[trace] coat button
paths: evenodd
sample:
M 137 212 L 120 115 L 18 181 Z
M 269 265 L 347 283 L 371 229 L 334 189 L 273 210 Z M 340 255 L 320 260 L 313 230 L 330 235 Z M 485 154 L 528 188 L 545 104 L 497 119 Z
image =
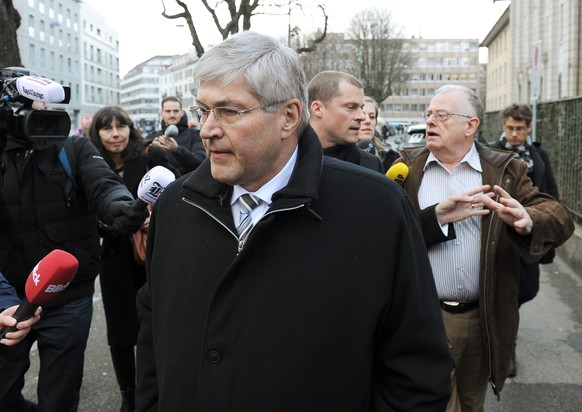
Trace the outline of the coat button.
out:
M 207 358 L 210 363 L 216 364 L 221 362 L 222 358 L 222 356 L 220 352 L 215 350 L 209 350 L 207 354 Z

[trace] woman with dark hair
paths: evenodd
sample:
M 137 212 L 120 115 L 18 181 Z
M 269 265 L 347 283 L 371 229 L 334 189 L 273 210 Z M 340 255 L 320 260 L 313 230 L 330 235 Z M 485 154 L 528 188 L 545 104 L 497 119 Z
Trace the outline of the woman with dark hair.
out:
M 114 232 L 110 227 L 101 226 L 101 235 L 103 239 L 101 253 L 100 282 L 107 327 L 107 337 L 113 365 L 122 396 L 121 411 L 135 411 L 134 397 L 136 380 L 134 346 L 136 345 L 139 326 L 135 303 L 137 291 L 145 282 L 145 267 L 135 260 L 131 237 Z M 108 106 L 99 110 L 93 117 L 89 134 L 90 140 L 113 170 L 118 173 L 131 193 L 136 197 L 139 183 L 148 170 L 159 165 L 166 167 L 176 174 L 176 170 L 171 166 L 168 154 L 165 150 L 147 145 L 145 140 L 138 130 L 129 116 L 120 106 Z M 148 218 L 143 226 L 150 224 Z

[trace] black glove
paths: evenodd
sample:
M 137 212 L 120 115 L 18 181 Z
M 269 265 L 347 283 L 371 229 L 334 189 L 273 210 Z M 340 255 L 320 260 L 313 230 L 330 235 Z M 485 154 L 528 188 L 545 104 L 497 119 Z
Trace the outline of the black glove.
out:
M 132 206 L 133 202 L 129 201 L 115 201 L 110 206 L 108 212 L 110 218 L 115 232 L 129 235 L 135 233 L 142 225 L 149 215 L 149 210 L 146 208 L 142 210 L 135 210 Z

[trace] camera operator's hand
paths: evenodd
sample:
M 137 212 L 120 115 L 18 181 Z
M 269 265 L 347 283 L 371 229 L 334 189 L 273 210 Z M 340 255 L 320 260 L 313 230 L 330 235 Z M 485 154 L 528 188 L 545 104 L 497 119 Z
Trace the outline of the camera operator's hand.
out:
M 146 208 L 142 210 L 135 210 L 132 206 L 133 202 L 127 201 L 116 201 L 111 204 L 108 211 L 109 216 L 112 222 L 112 226 L 117 233 L 126 234 L 132 234 L 139 230 L 146 219 L 149 215 L 149 210 Z

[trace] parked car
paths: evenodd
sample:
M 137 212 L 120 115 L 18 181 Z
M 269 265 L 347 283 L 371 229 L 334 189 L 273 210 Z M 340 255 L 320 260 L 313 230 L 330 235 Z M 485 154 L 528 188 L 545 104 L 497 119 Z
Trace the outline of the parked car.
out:
M 404 148 L 413 147 L 421 147 L 426 145 L 426 124 L 422 123 L 409 126 L 406 134 L 403 141 L 400 144 L 398 148 L 399 151 Z

